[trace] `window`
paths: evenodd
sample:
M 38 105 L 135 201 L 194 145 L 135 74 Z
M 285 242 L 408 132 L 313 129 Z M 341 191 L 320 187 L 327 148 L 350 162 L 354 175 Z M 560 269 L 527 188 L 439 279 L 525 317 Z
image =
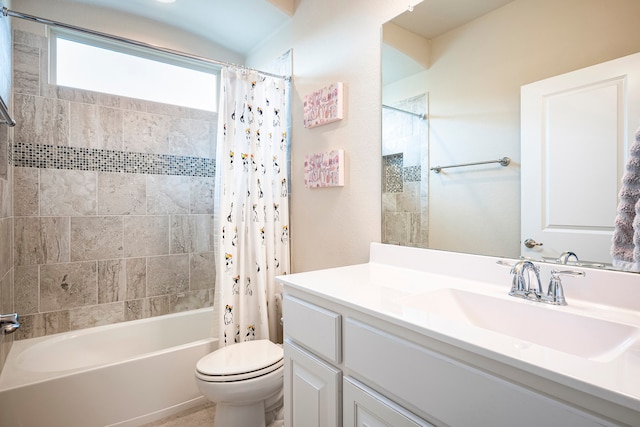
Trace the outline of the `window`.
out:
M 51 79 L 53 84 L 170 104 L 211 111 L 217 111 L 217 88 L 219 68 L 202 62 L 140 47 L 84 35 L 66 30 L 51 29 Z

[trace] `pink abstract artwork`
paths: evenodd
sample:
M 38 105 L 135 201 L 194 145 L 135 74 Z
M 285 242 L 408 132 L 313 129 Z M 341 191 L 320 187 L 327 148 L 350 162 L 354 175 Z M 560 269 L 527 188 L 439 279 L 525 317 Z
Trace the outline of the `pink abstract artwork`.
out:
M 329 86 L 323 88 L 305 96 L 303 107 L 304 116 L 303 123 L 306 128 L 312 128 L 334 122 L 343 118 L 343 85 L 340 81 Z
M 338 149 L 330 152 L 313 154 L 305 156 L 304 170 L 305 176 L 305 186 L 309 188 L 344 186 L 344 150 Z

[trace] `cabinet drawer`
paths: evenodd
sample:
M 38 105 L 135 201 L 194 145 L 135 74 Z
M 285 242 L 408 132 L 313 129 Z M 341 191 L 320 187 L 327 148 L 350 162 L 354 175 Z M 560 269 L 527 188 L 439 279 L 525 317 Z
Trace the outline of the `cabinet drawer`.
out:
M 397 427 L 433 427 L 433 425 L 422 420 L 386 398 L 351 378 L 344 378 L 343 385 L 344 406 L 343 407 L 343 427 L 386 427 L 390 426 Z
M 420 415 L 438 424 L 442 423 L 453 426 L 467 426 L 471 425 L 499 427 L 579 426 L 601 426 L 610 424 L 587 413 L 492 375 L 361 322 L 348 318 L 345 323 L 345 367 L 348 372 L 387 395 L 396 397 L 402 404 L 420 411 Z
M 297 298 L 285 294 L 283 300 L 284 334 L 317 355 L 329 361 L 337 364 L 341 363 L 341 315 Z M 286 319 L 297 319 L 290 322 Z

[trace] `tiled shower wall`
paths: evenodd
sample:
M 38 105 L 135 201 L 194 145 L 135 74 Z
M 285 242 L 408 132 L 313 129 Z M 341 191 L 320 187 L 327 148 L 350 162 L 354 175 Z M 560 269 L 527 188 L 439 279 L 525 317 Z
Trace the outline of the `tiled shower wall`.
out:
M 20 339 L 199 308 L 212 305 L 215 274 L 213 251 L 213 203 L 217 115 L 210 112 L 50 85 L 47 80 L 47 38 L 17 30 L 14 34 L 14 112 L 16 123 L 13 145 L 14 185 L 14 205 L 15 309 L 21 315 L 22 326 L 16 336 Z
M 0 123 L 0 314 L 14 313 L 13 292 L 14 285 L 13 280 L 14 271 L 13 266 L 13 246 L 12 189 L 12 170 L 9 164 L 9 153 L 10 137 L 11 133 L 6 125 Z M 5 102 L 10 108 L 11 60 L 11 38 L 10 23 L 8 19 L 0 19 L 0 94 Z M 3 366 L 14 339 L 14 335 L 4 335 L 0 334 L 0 371 Z M 0 6 L 5 3 L 0 1 Z
M 413 115 L 383 108 L 382 125 L 382 179 L 382 243 L 428 248 L 428 122 Z M 393 104 L 395 108 L 420 114 L 428 114 L 427 95 L 421 95 Z

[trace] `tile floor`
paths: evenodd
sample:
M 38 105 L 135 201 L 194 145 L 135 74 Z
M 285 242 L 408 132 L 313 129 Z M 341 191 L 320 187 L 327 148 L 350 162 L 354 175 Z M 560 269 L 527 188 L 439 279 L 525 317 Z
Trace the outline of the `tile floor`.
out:
M 204 405 L 192 408 L 166 418 L 146 424 L 140 427 L 208 427 L 212 426 L 215 413 L 215 404 L 208 403 Z M 271 413 L 272 420 L 268 427 L 284 427 L 283 414 L 283 408 Z
M 215 412 L 215 405 L 211 403 L 207 403 L 206 405 L 192 408 L 166 418 L 145 425 L 142 427 L 199 427 L 212 426 Z

